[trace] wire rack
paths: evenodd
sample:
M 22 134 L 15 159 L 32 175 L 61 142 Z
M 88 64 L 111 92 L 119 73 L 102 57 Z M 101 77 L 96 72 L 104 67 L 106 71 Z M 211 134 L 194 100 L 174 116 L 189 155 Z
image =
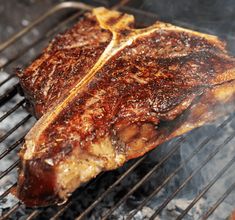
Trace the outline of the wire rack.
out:
M 69 217 L 72 219 L 87 219 L 100 209 L 102 203 L 117 191 L 119 196 L 112 202 L 99 218 L 102 219 L 112 219 L 113 214 L 122 206 L 130 201 L 133 195 L 146 184 L 150 181 L 153 176 L 161 172 L 162 168 L 168 164 L 174 157 L 184 143 L 196 132 L 201 129 L 196 129 L 188 135 L 181 136 L 169 144 L 166 151 L 161 155 L 161 150 L 165 146 L 161 146 L 148 154 L 140 158 L 131 161 L 117 171 L 103 173 L 86 185 L 77 190 L 71 197 L 67 203 L 57 207 L 51 207 L 40 209 L 33 209 L 25 208 L 23 204 L 18 201 L 10 208 L 3 212 L 1 219 L 16 218 L 23 212 L 26 219 L 64 219 Z M 25 28 L 0 45 L 0 52 L 4 52 L 10 47 L 14 46 L 23 36 L 27 34 L 34 28 L 45 22 L 50 22 L 50 17 L 62 11 L 67 11 L 71 12 L 58 21 L 57 25 L 49 30 L 29 45 L 25 47 L 0 67 L 7 73 L 5 78 L 0 83 L 0 88 L 4 88 L 1 96 L 0 94 L 0 107 L 4 107 L 4 112 L 0 118 L 0 124 L 12 118 L 17 112 L 21 112 L 17 122 L 0 136 L 0 142 L 3 146 L 0 155 L 0 160 L 2 161 L 11 154 L 16 160 L 0 173 L 0 182 L 12 172 L 17 176 L 16 171 L 19 161 L 17 158 L 17 152 L 24 139 L 24 136 L 36 120 L 22 108 L 26 103 L 25 99 L 19 95 L 19 85 L 12 72 L 13 72 L 9 67 L 14 65 L 26 54 L 34 48 L 40 48 L 47 42 L 57 33 L 63 30 L 79 19 L 85 11 L 93 9 L 93 5 L 102 5 L 130 13 L 135 15 L 139 26 L 144 26 L 154 22 L 159 16 L 130 6 L 131 0 L 124 0 L 115 5 L 115 1 L 94 1 L 94 4 L 89 5 L 77 2 L 67 2 L 61 3 L 55 6 Z M 154 186 L 126 216 L 126 219 L 134 219 L 140 210 L 145 206 L 165 188 L 178 174 L 185 167 L 209 144 L 214 146 L 195 167 L 171 192 L 154 210 L 149 219 L 155 219 L 162 211 L 192 180 L 214 158 L 232 141 L 235 136 L 235 129 L 228 133 L 220 143 L 214 140 L 224 131 L 226 127 L 234 123 L 234 115 L 232 114 L 216 125 L 215 129 L 207 134 L 203 135 L 203 139 L 184 160 L 175 166 L 174 165 L 172 170 L 163 177 L 160 182 Z M 176 219 L 184 219 L 197 202 L 212 188 L 235 163 L 235 155 L 225 164 L 219 167 L 217 173 L 213 175 L 200 191 L 192 198 L 190 203 L 180 213 Z M 202 215 L 200 219 L 208 219 L 224 200 L 231 195 L 235 188 L 235 176 L 233 182 L 229 183 L 226 188 Z M 147 170 L 141 171 L 138 177 L 132 178 L 134 173 L 141 169 L 142 165 L 147 163 L 152 154 L 158 154 L 162 156 L 153 164 L 150 164 Z M 0 196 L 0 201 L 4 201 L 16 185 L 16 181 L 5 191 Z M 126 187 L 121 184 L 129 179 L 129 186 L 125 192 Z M 35 57 L 30 56 L 25 65 L 29 64 Z M 84 198 L 89 196 L 91 194 L 93 195 L 83 205 Z M 102 190 L 97 189 L 101 185 Z M 125 193 L 120 193 L 123 189 Z M 110 181 L 106 181 L 108 177 Z

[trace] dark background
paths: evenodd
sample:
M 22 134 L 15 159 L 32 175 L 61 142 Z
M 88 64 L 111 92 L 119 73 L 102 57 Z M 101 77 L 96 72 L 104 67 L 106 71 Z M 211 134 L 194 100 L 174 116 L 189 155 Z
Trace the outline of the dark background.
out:
M 129 1 L 135 3 L 130 3 L 129 5 L 156 13 L 159 17 L 160 20 L 176 23 L 182 23 L 182 25 L 191 26 L 192 24 L 198 28 L 206 29 L 205 31 L 219 35 L 223 38 L 233 40 L 235 35 L 235 0 L 161 0 L 139 0 L 137 1 Z M 0 43 L 5 40 L 11 35 L 19 30 L 55 4 L 63 1 L 61 0 L 0 0 Z M 105 1 L 109 4 L 119 1 L 111 0 L 113 1 Z M 85 0 L 82 2 L 90 2 Z
M 46 10 L 51 7 L 55 4 L 61 2 L 57 0 L 0 0 L 0 42 L 2 42 L 8 38 L 10 36 L 21 29 L 36 18 Z

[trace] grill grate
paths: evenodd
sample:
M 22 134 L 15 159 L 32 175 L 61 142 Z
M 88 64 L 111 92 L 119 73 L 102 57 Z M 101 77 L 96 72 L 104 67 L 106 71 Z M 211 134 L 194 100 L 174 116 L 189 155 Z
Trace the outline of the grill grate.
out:
M 135 160 L 129 162 L 122 168 L 117 171 L 102 174 L 75 192 L 67 203 L 58 207 L 38 209 L 27 209 L 18 201 L 2 215 L 0 219 L 16 218 L 23 209 L 28 219 L 57 219 L 61 217 L 70 215 L 78 220 L 88 218 L 93 212 L 97 211 L 97 207 L 102 207 L 101 203 L 106 200 L 115 191 L 120 190 L 120 186 L 128 179 L 132 178 L 134 172 L 140 169 L 143 164 L 148 162 L 150 155 L 154 154 L 160 154 L 161 149 L 167 146 L 160 146 L 149 154 Z M 235 136 L 234 130 L 223 140 L 221 144 L 217 144 L 214 140 L 228 126 L 234 122 L 234 113 L 219 124 L 211 134 L 205 135 L 203 141 L 195 147 L 191 153 L 167 175 L 162 179 L 160 184 L 156 185 L 134 208 L 127 216 L 126 219 L 132 219 L 136 217 L 138 213 L 145 206 L 171 182 L 183 168 L 185 168 L 202 149 L 207 147 L 208 143 L 215 146 L 196 167 L 184 178 L 182 182 L 175 187 L 169 196 L 162 201 L 154 210 L 155 210 L 149 218 L 154 219 L 172 200 L 188 183 L 217 155 L 224 149 Z M 6 70 L 11 66 L 15 65 L 21 56 L 28 53 L 33 48 L 37 48 L 41 43 L 46 42 L 53 36 L 60 31 L 65 29 L 68 25 L 75 22 L 86 10 L 90 10 L 93 6 L 75 2 L 65 2 L 54 7 L 30 25 L 4 43 L 0 45 L 0 52 L 6 50 L 14 43 L 29 32 L 32 28 L 36 27 L 43 21 L 49 22 L 49 17 L 57 13 L 62 10 L 76 9 L 77 11 L 72 13 L 61 20 L 55 27 L 48 31 L 29 45 L 24 48 L 0 67 Z M 147 171 L 142 172 L 139 179 L 132 181 L 128 191 L 121 196 L 109 206 L 109 210 L 103 213 L 102 219 L 112 219 L 113 213 L 119 209 L 125 203 L 157 173 L 161 173 L 161 169 L 168 164 L 170 160 L 174 160 L 175 154 L 180 151 L 183 144 L 187 142 L 188 135 L 185 135 L 167 144 L 169 149 L 157 162 L 149 167 Z M 27 131 L 32 125 L 33 121 L 31 115 L 25 113 L 20 120 L 10 129 L 0 136 L 0 143 L 7 145 L 0 153 L 1 162 L 11 154 L 16 155 L 16 150 L 21 144 Z M 8 119 L 20 110 L 25 111 L 21 108 L 25 105 L 25 99 L 18 96 L 18 88 L 19 86 L 17 82 L 11 83 L 14 75 L 8 75 L 0 84 L 0 89 L 10 83 L 10 84 L 10 88 L 4 90 L 2 95 L 0 95 L 0 107 L 8 106 L 6 111 L 0 118 L 1 123 Z M 112 5 L 107 1 L 97 1 L 91 2 L 91 5 L 108 5 L 113 8 L 133 14 L 137 17 L 138 26 L 144 26 L 155 21 L 159 17 L 155 14 L 128 6 L 133 4 L 134 1 L 130 0 L 116 1 L 118 4 L 112 1 Z M 219 167 L 218 171 L 203 188 L 192 200 L 182 212 L 178 215 L 177 219 L 183 219 L 200 199 L 222 178 L 224 173 L 230 169 L 235 163 L 235 156 L 226 165 Z M 209 209 L 205 211 L 201 218 L 206 219 L 211 216 L 217 208 L 235 189 L 235 184 L 233 181 L 213 204 Z M 0 173 L 0 182 L 16 169 L 19 162 L 17 158 L 13 163 Z M 92 189 L 98 191 L 86 204 L 81 207 L 74 210 L 73 206 L 77 206 L 89 193 Z M 14 183 L 0 195 L 0 201 L 3 201 L 10 193 L 16 183 Z M 113 176 L 111 181 L 103 187 L 103 191 L 97 190 L 100 184 L 105 182 L 109 175 Z M 192 135 L 201 129 L 196 129 L 189 134 Z M 13 101 L 13 106 L 7 105 Z

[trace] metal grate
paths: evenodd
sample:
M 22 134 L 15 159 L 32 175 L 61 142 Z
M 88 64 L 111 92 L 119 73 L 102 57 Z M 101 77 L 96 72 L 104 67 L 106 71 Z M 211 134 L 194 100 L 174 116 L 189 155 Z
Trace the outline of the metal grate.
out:
M 12 207 L 2 213 L 1 219 L 16 218 L 23 215 L 30 219 L 75 219 L 85 219 L 90 217 L 100 209 L 104 210 L 100 219 L 113 219 L 113 214 L 125 204 L 130 203 L 133 196 L 138 198 L 138 191 L 142 189 L 148 183 L 157 179 L 154 176 L 162 175 L 162 169 L 170 163 L 181 149 L 183 144 L 187 143 L 191 136 L 200 131 L 200 129 L 196 129 L 188 134 L 176 139 L 165 145 L 159 147 L 145 156 L 129 162 L 122 168 L 117 171 L 103 173 L 75 192 L 67 203 L 58 207 L 51 207 L 40 209 L 27 209 L 20 202 L 16 202 Z M 228 117 L 216 125 L 212 132 L 204 135 L 202 141 L 194 147 L 192 152 L 181 162 L 175 166 L 166 174 L 164 173 L 159 182 L 140 198 L 138 204 L 133 205 L 131 211 L 127 210 L 126 219 L 130 219 L 137 218 L 139 211 L 141 210 L 173 180 L 202 150 L 210 145 L 212 148 L 187 176 L 185 176 L 162 202 L 158 204 L 149 218 L 153 219 L 163 211 L 167 206 L 197 175 L 209 163 L 228 146 L 235 136 L 235 129 L 222 135 L 224 138 L 221 142 L 214 141 L 229 126 L 233 125 L 235 120 L 233 114 Z M 69 25 L 77 21 L 84 11 L 89 10 L 95 5 L 103 5 L 133 14 L 137 17 L 138 26 L 144 26 L 154 22 L 159 16 L 130 6 L 135 1 L 127 0 L 122 0 L 115 4 L 115 1 L 111 1 L 111 6 L 109 1 L 92 1 L 91 5 L 75 2 L 65 2 L 57 5 L 48 11 L 34 22 L 8 40 L 8 41 L 0 45 L 0 52 L 3 52 L 18 41 L 31 30 L 43 22 L 49 22 L 49 18 L 60 11 L 75 9 L 69 16 L 63 17 L 56 26 L 45 33 L 39 39 L 27 46 L 1 66 L 2 70 L 7 70 L 11 65 L 14 66 L 17 61 L 31 50 L 48 41 L 55 34 L 64 29 Z M 18 84 L 11 73 L 0 82 L 0 88 L 3 88 L 3 92 L 0 96 L 0 106 L 5 108 L 4 112 L 0 117 L 0 124 L 12 117 L 20 111 L 21 116 L 15 124 L 0 136 L 0 142 L 3 146 L 0 152 L 0 158 L 2 161 L 11 154 L 16 160 L 0 173 L 0 182 L 11 173 L 16 171 L 18 163 L 16 152 L 23 141 L 25 135 L 35 120 L 21 108 L 25 105 L 25 99 L 18 95 Z M 226 172 L 234 166 L 235 156 L 225 164 L 218 167 L 218 171 L 191 200 L 191 201 L 180 213 L 177 217 L 178 220 L 187 217 L 189 212 L 208 191 L 216 185 Z M 228 183 L 227 187 L 203 214 L 201 218 L 206 219 L 212 215 L 217 207 L 235 190 L 235 176 L 232 183 Z M 12 183 L 10 187 L 0 195 L 0 201 L 4 201 L 16 183 Z M 149 163 L 149 159 L 156 156 L 157 154 L 162 155 L 153 163 Z M 114 194 L 112 201 L 108 201 L 110 196 Z M 30 57 L 29 63 L 35 57 Z M 104 208 L 103 203 L 109 204 Z M 140 170 L 144 166 L 147 170 Z M 168 149 L 161 153 L 163 148 Z

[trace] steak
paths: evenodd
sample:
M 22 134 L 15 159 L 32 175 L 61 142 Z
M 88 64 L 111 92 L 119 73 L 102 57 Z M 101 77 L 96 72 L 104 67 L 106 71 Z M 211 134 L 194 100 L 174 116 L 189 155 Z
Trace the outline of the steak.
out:
M 115 169 L 121 166 L 127 161 L 133 158 L 139 157 L 162 143 L 211 121 L 234 110 L 235 92 L 235 58 L 228 54 L 224 43 L 214 36 L 200 33 L 160 22 L 143 29 L 134 29 L 134 18 L 130 15 L 108 10 L 104 8 L 96 8 L 82 19 L 71 29 L 55 38 L 44 51 L 42 55 L 23 71 L 18 74 L 22 86 L 26 95 L 33 106 L 36 116 L 40 118 L 25 138 L 25 142 L 20 152 L 21 160 L 17 190 L 19 198 L 28 206 L 45 206 L 66 200 L 77 187 L 93 178 L 103 171 Z

